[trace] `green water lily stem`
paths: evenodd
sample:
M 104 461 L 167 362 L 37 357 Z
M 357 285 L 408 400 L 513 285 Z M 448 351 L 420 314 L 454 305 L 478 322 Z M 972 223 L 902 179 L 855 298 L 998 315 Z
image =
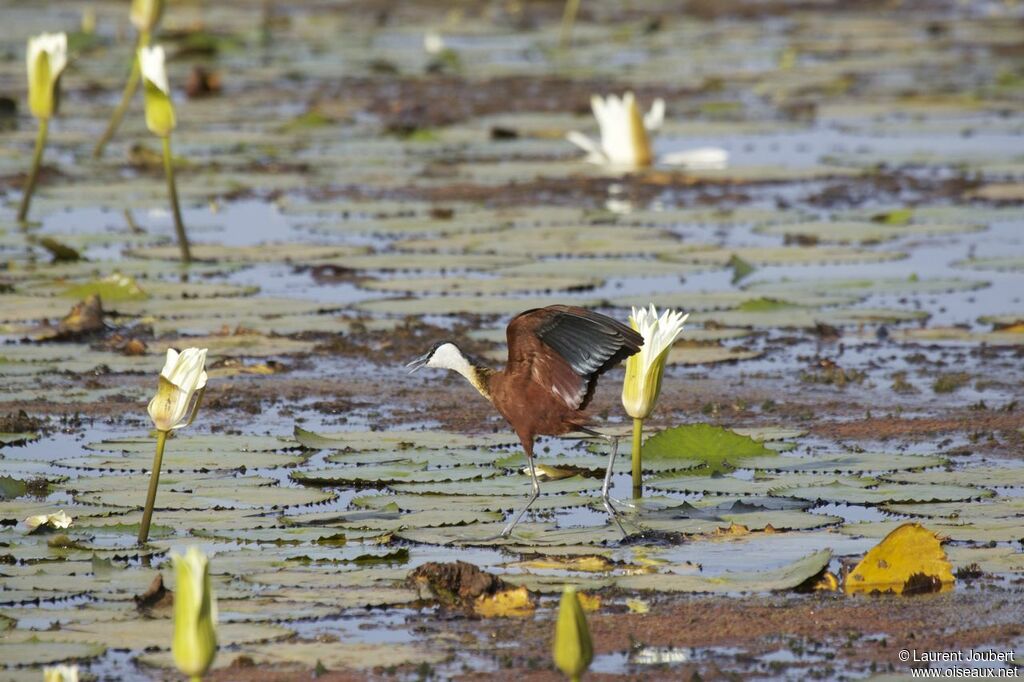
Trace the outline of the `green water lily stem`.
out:
M 119 103 L 112 113 L 105 130 L 93 149 L 93 157 L 98 158 L 102 156 L 105 148 L 118 129 L 140 83 L 141 77 L 141 69 L 137 50 L 148 45 L 150 41 L 150 35 L 148 31 L 141 31 L 133 52 L 132 66 Z
M 633 498 L 642 498 L 642 489 L 643 485 L 642 474 L 642 457 L 641 453 L 643 429 L 643 419 L 634 418 L 633 423 L 632 454 L 632 476 Z
M 174 223 L 175 230 L 181 253 L 181 261 L 186 265 L 191 262 L 190 246 L 181 215 L 175 179 L 170 140 L 170 135 L 162 136 L 163 150 L 163 159 Z
M 47 138 L 49 119 L 43 117 L 39 122 L 31 170 L 26 180 L 17 217 L 18 222 L 24 222 L 27 218 L 31 200 L 37 182 Z
M 147 542 L 158 487 L 163 455 L 166 443 L 168 431 L 157 431 L 157 440 L 146 503 L 140 527 L 138 539 L 139 545 Z
M 560 48 L 564 48 L 568 47 L 571 41 L 571 36 L 572 30 L 580 4 L 580 0 L 566 0 L 561 25 L 559 44 Z

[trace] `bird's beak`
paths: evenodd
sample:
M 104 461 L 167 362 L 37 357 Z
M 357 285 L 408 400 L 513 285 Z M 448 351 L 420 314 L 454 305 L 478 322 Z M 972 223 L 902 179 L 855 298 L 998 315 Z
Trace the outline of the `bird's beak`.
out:
M 431 351 L 406 364 L 410 374 L 425 366 L 429 360 L 431 355 Z

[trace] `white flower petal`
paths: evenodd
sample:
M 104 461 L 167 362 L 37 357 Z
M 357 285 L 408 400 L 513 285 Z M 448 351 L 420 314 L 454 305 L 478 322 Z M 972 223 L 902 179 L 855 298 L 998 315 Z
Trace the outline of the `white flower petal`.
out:
M 163 47 L 159 46 L 141 47 L 138 54 L 142 76 L 165 94 L 169 95 L 170 91 L 165 62 L 165 53 Z
M 715 170 L 727 168 L 728 153 L 725 149 L 714 147 L 704 147 L 695 149 L 669 153 L 663 156 L 660 160 L 662 164 L 678 166 L 694 170 Z

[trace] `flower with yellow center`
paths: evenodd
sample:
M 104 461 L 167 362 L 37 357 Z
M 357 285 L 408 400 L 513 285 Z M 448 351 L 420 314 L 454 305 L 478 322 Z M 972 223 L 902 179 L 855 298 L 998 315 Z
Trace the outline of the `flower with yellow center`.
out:
M 648 167 L 652 161 L 652 152 L 648 133 L 652 132 L 661 125 L 664 115 L 664 101 L 656 99 L 647 115 L 641 115 L 633 92 L 627 92 L 621 98 L 615 95 L 609 95 L 605 98 L 595 95 L 591 97 L 591 106 L 600 128 L 600 144 L 596 143 L 588 137 L 576 131 L 568 132 L 567 139 L 588 153 L 588 160 L 595 163 L 628 167 Z
M 44 682 L 78 682 L 79 678 L 78 671 L 78 666 L 72 665 L 59 665 L 50 667 L 44 667 L 43 672 L 43 678 Z
M 29 39 L 27 46 L 26 58 L 29 108 L 34 117 L 38 119 L 38 128 L 31 168 L 23 190 L 17 218 L 19 222 L 26 221 L 31 200 L 37 181 L 47 137 L 49 120 L 58 110 L 60 87 L 60 79 L 67 65 L 67 35 L 63 33 L 48 34 L 44 33 Z
M 162 46 L 145 47 L 139 48 L 138 55 L 143 83 L 146 124 L 151 132 L 160 137 L 167 137 L 176 126 L 175 112 L 170 97 L 170 87 L 166 69 L 166 55 Z
M 29 39 L 27 49 L 27 67 L 29 91 L 29 103 L 32 114 L 39 119 L 48 119 L 57 111 L 59 97 L 59 80 L 67 64 L 67 35 L 63 33 L 48 34 L 44 33 Z
M 634 496 L 639 496 L 642 489 L 642 470 L 641 453 L 643 421 L 651 414 L 660 393 L 662 376 L 669 351 L 682 330 L 688 315 L 675 310 L 665 309 L 660 316 L 652 303 L 648 308 L 633 308 L 630 320 L 631 326 L 643 336 L 644 342 L 640 351 L 627 359 L 625 377 L 622 394 L 622 402 L 626 412 L 634 421 L 632 460 L 633 488 Z
M 665 102 L 661 99 L 655 99 L 648 113 L 641 115 L 633 92 L 627 92 L 621 98 L 611 94 L 606 97 L 592 96 L 591 105 L 600 130 L 600 142 L 596 142 L 580 132 L 570 131 L 565 138 L 587 153 L 587 162 L 629 170 L 650 166 L 657 161 L 652 152 L 651 135 L 662 126 L 665 116 Z M 678 166 L 693 170 L 720 169 L 727 167 L 728 151 L 717 147 L 702 147 L 694 149 L 671 152 L 657 159 L 658 164 Z
M 166 58 L 163 46 L 142 46 L 137 53 L 137 62 L 140 67 L 144 93 L 145 119 L 148 129 L 162 141 L 164 167 L 175 230 L 183 264 L 188 264 L 191 260 L 190 247 L 181 214 L 176 186 L 171 143 L 171 133 L 175 128 L 177 123 L 174 109 L 170 94 L 170 87 L 165 64 Z
M 216 630 L 217 612 L 216 600 L 211 587 L 207 557 L 195 547 L 190 547 L 184 555 L 171 554 L 175 572 L 174 617 L 174 631 L 172 645 L 173 658 L 178 669 L 192 680 L 198 680 L 206 673 L 216 656 L 217 646 Z
M 168 349 L 164 366 L 160 373 L 158 392 L 148 405 L 148 411 L 157 431 L 167 431 L 183 428 L 191 423 L 198 409 L 198 404 L 207 382 L 207 374 L 204 368 L 208 349 L 188 348 L 179 353 L 173 349 Z
M 553 644 L 553 658 L 557 667 L 572 681 L 578 681 L 589 666 L 593 658 L 593 647 L 585 614 L 574 587 L 565 586 L 561 599 L 555 629 Z
M 197 415 L 207 383 L 207 374 L 204 368 L 208 349 L 188 348 L 179 353 L 173 349 L 168 349 L 164 366 L 160 373 L 158 392 L 148 405 L 148 411 L 157 431 L 157 442 L 147 498 L 141 522 L 138 540 L 140 544 L 147 541 L 158 486 L 163 454 L 169 432 L 190 425 Z

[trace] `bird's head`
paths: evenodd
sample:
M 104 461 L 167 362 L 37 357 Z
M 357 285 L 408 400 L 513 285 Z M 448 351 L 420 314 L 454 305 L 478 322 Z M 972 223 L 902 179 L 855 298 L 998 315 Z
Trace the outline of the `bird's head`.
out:
M 493 372 L 489 368 L 469 357 L 455 344 L 451 342 L 440 342 L 432 347 L 428 352 L 412 361 L 406 365 L 411 373 L 423 367 L 428 367 L 452 370 L 463 376 L 486 398 L 490 400 L 491 396 L 488 384 L 488 376 Z
M 438 342 L 427 353 L 413 360 L 406 365 L 412 373 L 423 367 L 429 367 L 453 370 L 462 373 L 472 364 L 458 346 L 451 342 Z

